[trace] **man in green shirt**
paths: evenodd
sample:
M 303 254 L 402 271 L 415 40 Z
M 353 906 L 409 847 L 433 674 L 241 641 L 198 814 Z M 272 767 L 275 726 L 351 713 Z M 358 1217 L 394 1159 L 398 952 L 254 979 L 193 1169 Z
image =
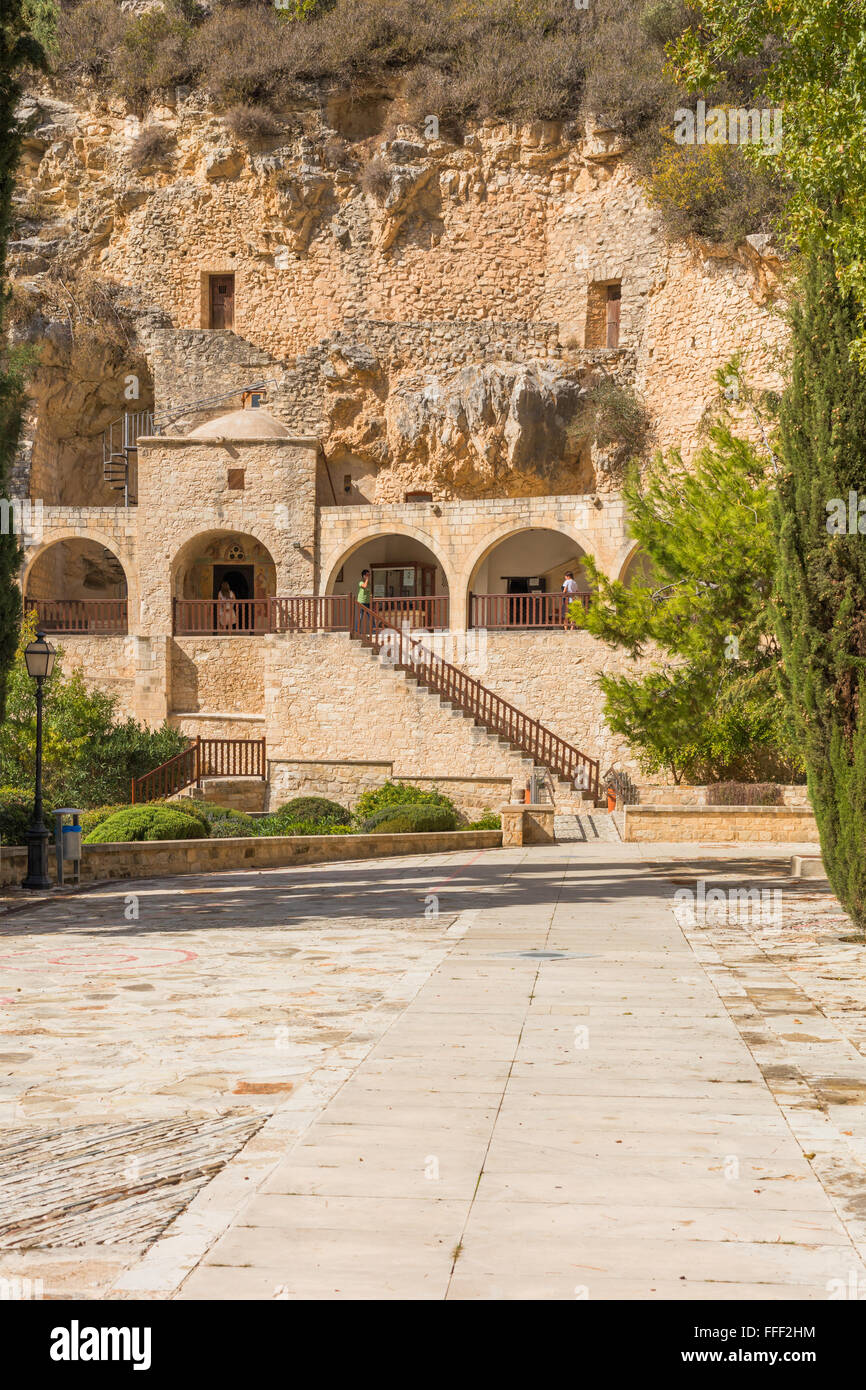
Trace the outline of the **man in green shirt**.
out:
M 368 607 L 370 603 L 371 593 L 371 579 L 369 569 L 362 570 L 357 596 L 357 602 L 363 606 Z

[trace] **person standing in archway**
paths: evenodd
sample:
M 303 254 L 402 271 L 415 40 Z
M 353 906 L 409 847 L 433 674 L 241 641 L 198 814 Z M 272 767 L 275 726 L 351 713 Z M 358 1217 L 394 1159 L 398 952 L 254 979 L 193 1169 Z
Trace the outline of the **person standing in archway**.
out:
M 564 631 L 571 625 L 568 615 L 568 608 L 579 591 L 578 586 L 572 571 L 566 571 L 561 588 L 562 598 L 562 623 Z
M 237 616 L 235 604 L 236 597 L 227 580 L 223 578 L 218 594 L 218 626 L 221 631 L 229 631 L 237 627 Z
M 369 613 L 371 612 L 371 575 L 369 569 L 364 569 L 361 574 L 357 594 L 357 603 L 359 607 Z M 357 614 L 357 620 L 360 628 L 363 623 L 363 618 L 361 614 Z

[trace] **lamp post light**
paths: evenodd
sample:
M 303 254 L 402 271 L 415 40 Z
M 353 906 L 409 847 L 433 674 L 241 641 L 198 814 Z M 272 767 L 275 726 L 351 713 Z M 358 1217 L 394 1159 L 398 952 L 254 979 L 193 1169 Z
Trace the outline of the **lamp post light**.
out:
M 49 831 L 43 823 L 42 748 L 43 685 L 53 670 L 56 654 L 55 649 L 47 641 L 40 630 L 36 635 L 36 639 L 25 648 L 24 656 L 27 672 L 36 681 L 36 707 L 37 713 L 36 746 L 35 797 L 32 823 L 27 832 L 27 846 L 28 854 L 27 875 L 21 884 L 25 888 L 39 890 L 50 888 L 51 884 L 47 871 Z

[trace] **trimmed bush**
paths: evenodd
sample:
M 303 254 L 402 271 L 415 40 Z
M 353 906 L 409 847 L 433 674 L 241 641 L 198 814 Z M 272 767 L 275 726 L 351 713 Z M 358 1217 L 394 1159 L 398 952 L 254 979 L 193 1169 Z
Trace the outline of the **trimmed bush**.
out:
M 457 815 L 454 809 L 441 806 L 406 803 L 384 807 L 366 820 L 361 828 L 362 833 L 388 833 L 392 834 L 411 832 L 417 833 L 454 830 L 457 826 Z
M 172 801 L 163 800 L 145 803 L 149 806 L 172 810 L 190 817 L 203 828 L 206 835 L 210 832 L 211 819 L 206 810 L 205 803 L 189 798 L 182 798 Z
M 501 828 L 501 816 L 486 809 L 479 820 L 467 824 L 461 828 L 471 830 L 489 830 Z
M 385 807 L 412 805 L 419 805 L 442 808 L 451 812 L 457 821 L 459 817 L 452 801 L 441 793 L 436 791 L 429 791 L 406 783 L 395 783 L 388 781 L 372 791 L 363 793 L 357 802 L 354 813 L 355 824 L 362 825 L 377 812 Z
M 127 808 L 110 816 L 85 837 L 85 844 L 96 844 L 207 838 L 207 832 L 203 825 L 194 817 L 164 806 L 142 805 Z
M 81 817 L 82 832 L 85 837 L 111 816 L 119 812 L 130 808 L 128 803 L 117 803 L 85 810 Z
M 723 806 L 750 805 L 772 806 L 783 804 L 783 794 L 781 785 L 773 783 L 748 783 L 729 781 L 707 786 L 707 804 Z
M 259 832 L 259 822 L 244 812 L 231 812 L 213 820 L 209 828 L 211 838 L 224 838 L 247 837 L 256 836 Z
M 310 796 L 302 796 L 289 801 L 273 812 L 273 816 L 281 821 L 302 822 L 323 822 L 344 824 L 350 821 L 352 815 L 347 809 L 335 802 L 322 797 Z

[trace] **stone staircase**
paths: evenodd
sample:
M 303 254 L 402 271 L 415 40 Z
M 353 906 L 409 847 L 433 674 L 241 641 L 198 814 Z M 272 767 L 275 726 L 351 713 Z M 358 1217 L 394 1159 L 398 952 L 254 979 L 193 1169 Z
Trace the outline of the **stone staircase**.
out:
M 538 774 L 541 787 L 540 799 L 553 802 L 557 809 L 574 817 L 596 806 L 595 796 L 577 784 L 582 774 L 598 786 L 598 765 L 535 720 L 514 708 L 480 683 L 427 650 L 421 643 L 408 638 L 371 615 L 363 614 L 368 627 L 351 631 L 351 637 L 369 650 L 372 657 L 378 661 L 386 641 L 393 645 L 391 668 L 401 673 L 406 683 L 422 691 L 456 718 L 464 720 L 519 759 L 523 783 L 528 782 L 534 772 Z M 578 777 L 571 778 L 563 774 L 565 765 L 578 768 Z M 501 712 L 503 707 L 508 713 L 503 720 Z
M 560 805 L 557 800 L 554 821 L 554 829 L 557 842 L 592 843 L 620 843 L 620 836 L 612 816 L 605 809 L 587 808 L 578 813 L 561 813 Z

